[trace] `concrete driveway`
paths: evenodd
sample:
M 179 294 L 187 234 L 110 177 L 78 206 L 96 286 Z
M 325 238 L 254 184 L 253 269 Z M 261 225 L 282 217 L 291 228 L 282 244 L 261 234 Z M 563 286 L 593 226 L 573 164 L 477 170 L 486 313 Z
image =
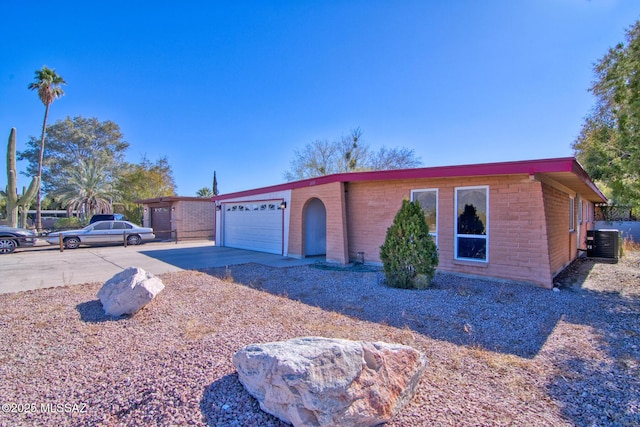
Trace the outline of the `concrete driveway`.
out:
M 319 259 L 296 259 L 258 252 L 215 246 L 212 241 L 195 241 L 174 243 L 156 242 L 135 246 L 82 247 L 78 249 L 61 252 L 57 246 L 39 245 L 33 248 L 23 249 L 7 255 L 0 255 L 0 293 L 9 293 L 57 286 L 79 284 L 91 282 L 105 282 L 114 275 L 131 266 L 140 267 L 156 275 L 168 272 L 234 265 L 252 262 L 278 267 L 294 266 L 313 263 Z

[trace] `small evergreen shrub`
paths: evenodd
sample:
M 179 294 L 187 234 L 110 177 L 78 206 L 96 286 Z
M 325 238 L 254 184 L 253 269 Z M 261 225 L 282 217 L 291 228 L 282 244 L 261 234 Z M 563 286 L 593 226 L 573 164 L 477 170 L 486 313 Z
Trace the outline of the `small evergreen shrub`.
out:
M 411 202 L 405 199 L 400 209 L 396 215 L 393 224 L 388 228 L 384 244 L 380 247 L 380 255 L 387 284 L 392 287 L 425 289 L 430 284 L 435 274 L 435 270 L 438 264 L 438 252 L 426 222 L 424 212 L 418 202 Z

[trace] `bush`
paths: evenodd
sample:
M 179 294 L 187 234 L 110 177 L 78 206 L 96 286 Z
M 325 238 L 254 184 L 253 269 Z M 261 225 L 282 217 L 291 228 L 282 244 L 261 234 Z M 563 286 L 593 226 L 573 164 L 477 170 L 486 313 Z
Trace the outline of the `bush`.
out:
M 426 222 L 424 212 L 418 202 L 411 202 L 405 199 L 400 209 L 396 215 L 393 224 L 388 228 L 384 244 L 380 247 L 380 258 L 383 264 L 386 281 L 389 286 L 400 288 L 411 288 L 424 289 L 432 282 L 438 262 L 438 252 Z
M 60 218 L 55 221 L 54 229 L 60 230 L 61 229 L 71 229 L 84 227 L 86 224 L 76 217 L 70 217 L 66 218 Z

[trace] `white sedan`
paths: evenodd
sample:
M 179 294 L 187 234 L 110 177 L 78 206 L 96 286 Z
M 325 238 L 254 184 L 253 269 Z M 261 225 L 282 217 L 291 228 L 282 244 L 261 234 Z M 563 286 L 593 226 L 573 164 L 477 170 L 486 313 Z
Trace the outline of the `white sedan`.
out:
M 69 230 L 51 233 L 46 237 L 46 241 L 52 245 L 56 245 L 60 243 L 60 235 L 64 245 L 67 249 L 74 249 L 84 244 L 89 245 L 94 244 L 117 243 L 124 243 L 125 239 L 128 245 L 137 245 L 145 241 L 151 240 L 155 238 L 152 228 L 141 227 L 128 221 L 100 221 L 89 225 L 81 229 L 75 230 Z

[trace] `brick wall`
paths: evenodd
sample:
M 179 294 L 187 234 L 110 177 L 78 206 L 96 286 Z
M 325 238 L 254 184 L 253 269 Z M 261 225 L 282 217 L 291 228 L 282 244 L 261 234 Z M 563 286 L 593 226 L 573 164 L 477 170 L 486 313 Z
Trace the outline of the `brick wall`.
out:
M 326 251 L 326 260 L 344 264 L 348 262 L 346 235 L 346 224 L 344 202 L 345 202 L 343 184 L 338 182 L 325 185 L 312 186 L 294 190 L 291 195 L 289 233 L 289 255 L 295 257 L 304 257 L 305 240 L 304 225 L 304 208 L 311 199 L 316 198 L 322 201 L 326 210 Z
M 525 175 L 419 179 L 333 183 L 293 190 L 290 210 L 289 255 L 304 257 L 304 206 L 313 198 L 318 198 L 324 203 L 327 213 L 327 260 L 343 263 L 354 261 L 357 253 L 363 252 L 366 262 L 379 264 L 379 248 L 383 244 L 387 230 L 405 198 L 410 199 L 411 190 L 438 189 L 438 230 L 439 270 L 472 275 L 487 276 L 535 283 L 544 287 L 552 287 L 552 278 L 577 256 L 578 234 L 569 232 L 569 192 Z M 488 263 L 455 259 L 454 249 L 455 229 L 455 188 L 471 186 L 489 186 L 489 206 Z M 577 213 L 581 203 L 576 202 L 575 226 L 579 228 L 580 239 L 584 240 L 587 229 L 593 228 L 593 205 L 585 200 L 585 211 L 592 212 L 580 224 Z
M 379 262 L 379 248 L 384 241 L 387 229 L 391 224 L 404 198 L 410 198 L 411 189 L 438 189 L 438 243 L 440 263 L 439 270 L 476 275 L 484 275 L 533 282 L 546 287 L 551 285 L 546 238 L 546 229 L 541 184 L 524 176 L 481 177 L 458 179 L 425 179 L 378 182 L 354 182 L 347 185 L 346 200 L 348 216 L 348 256 L 353 261 L 357 252 L 364 252 L 366 262 Z M 489 263 L 454 260 L 455 187 L 489 185 Z
M 215 233 L 215 204 L 206 198 L 201 201 L 188 200 L 184 201 L 178 201 L 174 203 L 175 210 L 172 213 L 172 228 L 178 231 L 178 239 L 201 238 L 213 238 Z
M 577 253 L 576 238 L 576 231 L 570 232 L 569 214 L 570 206 L 570 194 L 545 183 L 543 185 L 545 217 L 547 222 L 548 234 L 548 245 L 550 269 L 552 276 L 559 272 L 575 258 Z M 574 224 L 578 224 L 577 219 L 574 217 Z

